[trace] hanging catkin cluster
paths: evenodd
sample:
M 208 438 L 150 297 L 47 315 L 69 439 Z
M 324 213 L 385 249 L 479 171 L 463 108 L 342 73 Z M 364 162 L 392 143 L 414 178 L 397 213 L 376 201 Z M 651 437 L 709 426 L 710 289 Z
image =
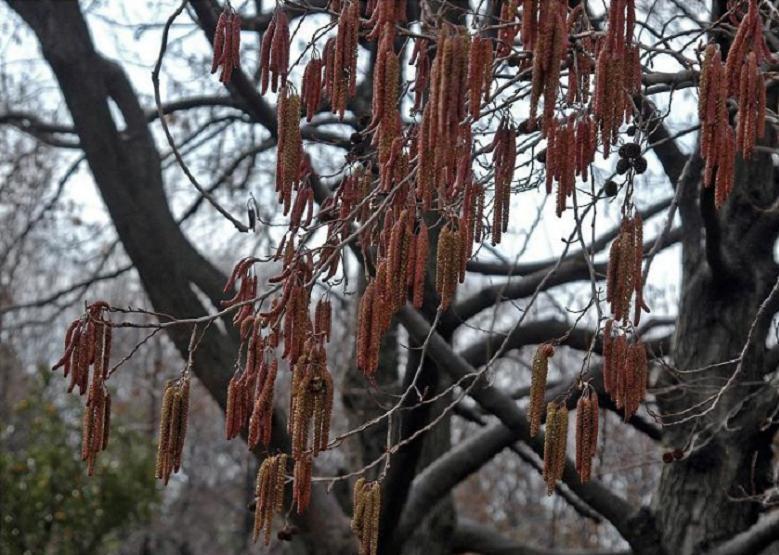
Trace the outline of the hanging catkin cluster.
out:
M 758 66 L 756 52 L 749 52 L 746 62 L 742 65 L 738 98 L 738 114 L 736 132 L 736 149 L 744 159 L 750 159 L 758 138 L 762 138 L 765 133 L 766 99 L 766 87 L 763 76 Z
M 438 240 L 438 246 L 436 256 L 436 269 L 435 284 L 436 290 L 441 300 L 440 304 L 441 310 L 445 311 L 453 300 L 458 282 L 463 282 L 465 273 L 467 229 L 459 225 L 459 223 L 450 221 L 441 230 Z
M 567 405 L 551 402 L 547 405 L 546 426 L 544 441 L 544 458 L 543 475 L 547 488 L 547 494 L 551 495 L 557 484 L 562 478 L 566 460 L 567 435 L 568 425 L 568 410 Z
M 414 96 L 414 103 L 413 110 L 416 114 L 421 110 L 423 103 L 424 97 L 430 78 L 430 58 L 428 50 L 429 46 L 429 40 L 425 38 L 420 37 L 415 39 L 411 57 L 408 65 L 415 65 L 415 79 L 413 88 Z
M 109 375 L 112 337 L 112 328 L 110 322 L 105 319 L 105 313 L 109 306 L 105 301 L 98 301 L 88 306 L 84 315 L 70 324 L 66 331 L 64 353 L 51 369 L 56 370 L 62 366 L 65 377 L 71 376 L 67 392 L 73 391 L 77 386 L 81 395 L 87 392 L 87 401 L 83 417 L 81 457 L 87 464 L 88 475 L 93 475 L 98 453 L 106 449 L 110 432 L 111 398 L 105 383 Z
M 261 533 L 263 533 L 263 543 L 269 546 L 274 515 L 282 512 L 283 508 L 287 460 L 287 454 L 278 454 L 273 456 L 267 456 L 261 465 L 257 475 L 255 496 L 256 500 L 255 516 L 253 530 L 253 542 L 257 541 Z
M 590 116 L 581 117 L 571 114 L 562 122 L 552 121 L 547 131 L 547 146 L 545 154 L 546 176 L 546 190 L 548 195 L 552 192 L 553 182 L 557 180 L 556 211 L 558 218 L 565 211 L 568 198 L 575 194 L 575 184 L 577 175 L 581 176 L 583 180 L 587 182 L 589 165 L 593 162 L 597 144 L 597 129 L 594 121 Z
M 168 381 L 164 391 L 161 409 L 160 425 L 155 474 L 166 486 L 172 474 L 180 470 L 182 455 L 188 420 L 189 410 L 189 398 L 190 382 L 189 373 L 185 372 L 180 378 Z
M 493 162 L 495 173 L 495 197 L 493 210 L 492 233 L 492 246 L 497 245 L 501 241 L 502 233 L 508 230 L 511 186 L 513 178 L 517 154 L 516 141 L 517 135 L 515 130 L 504 118 L 495 134 L 492 146 L 493 150 Z
M 372 14 L 366 26 L 371 29 L 366 38 L 373 41 L 378 39 L 381 33 L 383 28 L 387 25 L 394 27 L 395 25 L 406 21 L 406 0 L 368 0 L 366 4 L 366 13 Z
M 572 106 L 576 102 L 587 104 L 590 98 L 590 87 L 591 77 L 595 70 L 596 45 L 591 32 L 591 27 L 586 13 L 583 8 L 583 4 L 579 3 L 569 14 L 567 24 L 569 36 L 579 35 L 572 42 L 571 54 L 568 59 L 567 91 L 565 99 L 568 106 Z
M 270 82 L 272 93 L 286 86 L 289 58 L 290 38 L 288 17 L 283 9 L 277 8 L 272 19 L 263 36 L 260 57 L 260 68 L 261 94 L 266 94 Z
M 718 207 L 724 202 L 732 188 L 735 165 L 736 144 L 734 132 L 729 122 L 727 105 L 728 91 L 728 81 L 725 75 L 725 68 L 722 62 L 719 46 L 711 42 L 706 49 L 702 66 L 699 87 L 699 120 L 701 125 L 700 140 L 700 150 L 705 163 L 703 182 L 706 188 L 715 183 L 715 201 Z
M 325 92 L 330 101 L 332 112 L 337 113 L 342 120 L 346 107 L 347 100 L 355 96 L 356 92 L 356 78 L 357 50 L 360 24 L 359 15 L 359 4 L 358 0 L 352 0 L 341 5 L 338 21 L 337 35 L 327 41 L 324 49 L 325 79 Z
M 310 338 L 307 342 L 304 354 L 298 360 L 293 369 L 289 422 L 289 432 L 292 437 L 292 456 L 297 462 L 306 451 L 311 451 L 314 456 L 327 449 L 334 390 L 332 378 L 326 366 L 326 356 L 323 343 Z
M 561 0 L 547 0 L 538 3 L 537 35 L 533 44 L 533 58 L 532 79 L 530 103 L 530 115 L 531 125 L 536 119 L 539 101 L 543 95 L 544 106 L 542 120 L 542 133 L 546 133 L 553 120 L 559 86 L 561 63 L 568 48 L 568 33 L 566 21 L 567 4 Z
M 353 497 L 354 516 L 351 522 L 351 526 L 360 543 L 360 555 L 377 555 L 381 501 L 381 484 L 377 481 L 370 481 L 360 478 L 355 483 Z
M 311 122 L 319 107 L 321 100 L 321 95 L 323 86 L 322 79 L 322 71 L 324 67 L 323 61 L 318 57 L 314 56 L 309 61 L 304 71 L 301 90 L 302 103 L 305 110 L 307 122 Z
M 582 483 L 589 481 L 591 476 L 592 462 L 596 452 L 598 435 L 599 406 L 597 394 L 588 384 L 577 402 L 576 415 L 576 437 L 575 441 L 576 451 L 575 465 Z
M 467 34 L 451 30 L 444 25 L 440 30 L 437 39 L 437 54 L 433 62 L 430 77 L 430 92 L 428 101 L 423 111 L 422 121 L 418 132 L 417 147 L 417 196 L 421 199 L 425 211 L 431 208 L 434 192 L 438 192 L 438 203 L 442 207 L 448 204 L 454 191 L 449 185 L 455 182 L 458 171 L 458 163 L 466 156 L 470 161 L 471 149 L 470 125 L 462 123 L 467 113 L 466 95 L 468 88 L 468 81 L 470 40 Z
M 528 410 L 530 421 L 530 433 L 531 437 L 535 437 L 539 433 L 542 418 L 542 414 L 544 406 L 544 397 L 546 388 L 548 369 L 548 361 L 554 354 L 554 346 L 549 343 L 545 343 L 538 346 L 533 359 L 532 370 L 530 396 L 530 402 Z
M 516 36 L 520 31 L 520 26 L 517 22 L 518 12 L 518 4 L 517 0 L 506 0 L 502 2 L 497 38 L 496 55 L 499 57 L 505 57 L 511 54 Z M 524 14 L 523 15 L 522 31 L 525 27 Z M 523 33 L 523 44 L 525 41 L 525 36 Z M 525 49 L 530 48 L 525 43 Z M 524 6 L 527 6 L 527 1 Z
M 735 36 L 729 50 L 725 70 L 725 77 L 729 90 L 728 94 L 732 96 L 738 96 L 743 85 L 741 79 L 744 64 L 748 64 L 748 54 L 752 52 L 755 56 L 755 62 L 758 66 L 765 61 L 773 58 L 767 46 L 757 0 L 749 0 L 748 10 L 739 25 Z
M 389 328 L 392 317 L 404 304 L 409 295 L 416 306 L 421 307 L 424 297 L 424 289 L 429 242 L 427 225 L 422 221 L 416 223 L 411 211 L 405 208 L 395 217 L 392 210 L 386 212 L 378 242 L 379 248 L 375 276 L 365 289 L 359 305 L 357 323 L 357 366 L 370 378 L 378 367 L 380 344 L 382 336 Z
M 80 396 L 87 392 L 91 367 L 101 382 L 106 379 L 109 368 L 112 332 L 110 323 L 104 319 L 104 313 L 108 308 L 108 304 L 103 301 L 98 301 L 88 306 L 84 316 L 72 322 L 67 329 L 65 337 L 65 348 L 63 356 L 53 366 L 52 371 L 62 367 L 66 378 L 69 374 L 71 378 L 68 388 L 68 393 L 78 387 Z
M 373 75 L 372 118 L 370 126 L 375 129 L 372 142 L 378 151 L 378 160 L 380 168 L 385 167 L 393 148 L 393 144 L 401 135 L 401 129 L 400 114 L 398 108 L 400 77 L 400 61 L 394 50 L 395 26 L 390 24 L 385 24 L 382 28 L 381 38 L 378 45 L 377 58 Z
M 468 67 L 468 108 L 472 120 L 478 120 L 481 114 L 481 103 L 489 100 L 492 77 L 493 53 L 493 43 L 489 37 L 475 36 L 472 41 L 470 49 Z
M 625 420 L 629 419 L 637 410 L 641 401 L 645 399 L 648 375 L 648 363 L 645 345 L 639 340 L 629 344 L 626 334 L 617 332 L 614 337 L 613 332 L 614 321 L 608 320 L 604 329 L 604 343 L 603 352 L 604 364 L 603 369 L 604 389 L 612 397 L 618 409 L 624 409 Z
M 231 299 L 222 301 L 222 306 L 226 308 L 240 306 L 233 317 L 233 324 L 240 329 L 245 321 L 250 318 L 253 312 L 253 301 L 257 294 L 257 277 L 253 273 L 253 264 L 259 260 L 249 256 L 238 261 L 235 266 L 223 290 L 226 293 L 232 290 L 240 279 L 240 284 L 236 293 Z
M 279 93 L 277 108 L 277 125 L 278 129 L 276 175 L 276 190 L 285 215 L 289 212 L 292 204 L 292 192 L 298 188 L 302 175 L 302 140 L 300 132 L 300 117 L 301 101 L 299 96 L 291 92 L 289 87 L 284 86 Z
M 635 23 L 635 0 L 615 0 L 610 5 L 607 35 L 600 45 L 600 50 L 596 65 L 595 93 L 593 103 L 593 112 L 600 128 L 604 157 L 608 157 L 611 145 L 615 143 L 619 129 L 623 122 L 629 121 L 632 114 L 632 96 L 640 92 L 641 84 L 641 70 L 638 48 L 633 39 Z
M 213 75 L 221 65 L 220 81 L 226 84 L 230 83 L 232 72 L 240 66 L 240 41 L 241 17 L 231 8 L 226 6 L 219 17 L 214 34 L 213 45 L 213 55 L 211 71 Z
M 627 323 L 630 318 L 630 303 L 635 293 L 633 305 L 633 325 L 639 325 L 641 310 L 648 310 L 643 300 L 643 282 L 641 268 L 643 253 L 642 219 L 638 213 L 632 218 L 624 217 L 622 221 L 619 234 L 612 244 L 609 254 L 607 274 L 607 287 L 606 300 L 611 304 L 611 311 L 615 320 Z

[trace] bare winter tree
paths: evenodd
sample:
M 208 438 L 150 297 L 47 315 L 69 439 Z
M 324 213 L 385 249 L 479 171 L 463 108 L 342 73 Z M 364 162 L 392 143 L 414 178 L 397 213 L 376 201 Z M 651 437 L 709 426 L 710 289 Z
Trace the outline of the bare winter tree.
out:
M 91 471 L 108 423 L 111 377 L 158 332 L 166 332 L 185 361 L 163 390 L 157 473 L 165 482 L 188 461 L 183 447 L 191 375 L 226 412 L 228 437 L 243 436 L 258 457 L 255 534 L 306 553 L 516 553 L 757 554 L 779 540 L 772 447 L 777 409 L 779 274 L 774 254 L 779 225 L 779 196 L 773 160 L 777 101 L 773 50 L 779 50 L 776 5 L 755 0 L 698 2 L 613 0 L 609 4 L 527 0 L 420 2 L 400 0 L 220 3 L 210 0 L 163 3 L 164 19 L 137 24 L 139 36 L 155 30 L 153 67 L 144 96 L 132 83 L 132 67 L 106 57 L 90 4 L 73 0 L 7 0 L 5 12 L 31 32 L 50 71 L 65 107 L 50 116 L 36 112 L 31 92 L 0 102 L 0 120 L 49 149 L 78 152 L 88 167 L 127 261 L 115 271 L 99 271 L 27 303 L 1 300 L 0 315 L 31 312 L 134 269 L 152 306 L 142 308 L 92 301 L 69 329 L 62 363 L 74 389 L 87 395 L 83 455 Z M 542 506 L 547 490 L 586 523 L 601 523 L 594 538 L 560 533 L 567 544 L 525 532 L 512 507 L 517 496 Z M 202 211 L 253 250 L 244 257 L 200 252 L 220 244 L 184 224 Z M 649 452 L 652 491 L 632 487 L 632 471 L 608 456 Z M 107 360 L 110 338 L 132 327 L 150 334 L 125 356 Z M 532 486 L 506 476 L 516 469 L 544 476 Z M 40 222 L 32 217 L 8 243 L 23 241 Z M 186 50 L 192 42 L 213 46 L 213 60 Z M 491 487 L 466 486 L 480 475 Z M 239 260 L 230 278 L 219 268 Z M 489 518 L 508 520 L 499 529 Z

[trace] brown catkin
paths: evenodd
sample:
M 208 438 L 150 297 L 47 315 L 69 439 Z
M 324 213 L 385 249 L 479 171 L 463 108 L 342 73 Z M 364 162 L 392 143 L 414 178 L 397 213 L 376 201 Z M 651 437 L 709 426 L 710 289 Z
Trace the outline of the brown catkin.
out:
M 172 384 L 172 382 L 168 382 L 164 391 L 161 410 L 157 456 L 155 474 L 157 479 L 165 479 L 165 475 L 169 464 L 168 462 L 170 437 L 170 426 L 174 400 L 175 396 L 175 389 Z
M 381 503 L 381 484 L 377 481 L 369 482 L 360 477 L 355 484 L 353 494 L 353 505 L 354 511 L 351 526 L 360 544 L 359 555 L 376 555 L 378 551 L 379 526 Z
M 295 503 L 298 514 L 304 512 L 310 503 L 312 481 L 313 459 L 311 454 L 305 454 L 300 459 L 295 461 L 293 475 L 294 484 L 293 485 L 293 502 Z
M 163 481 L 166 486 L 172 474 L 180 470 L 185 435 L 186 435 L 189 412 L 189 401 L 190 379 L 188 373 L 176 380 L 172 380 L 167 383 L 163 396 L 160 420 L 160 426 L 155 473 L 155 477 Z
M 530 434 L 532 438 L 537 435 L 539 431 L 542 418 L 543 406 L 548 370 L 548 360 L 554 355 L 554 346 L 548 342 L 538 346 L 533 359 L 530 395 L 530 404 L 528 410 L 530 418 Z
M 598 397 L 588 386 L 581 396 L 577 404 L 576 419 L 576 469 L 579 474 L 581 483 L 589 481 L 591 474 L 592 460 L 595 455 L 597 446 L 598 424 Z
M 287 460 L 287 455 L 282 453 L 265 458 L 258 471 L 255 492 L 256 502 L 253 532 L 253 542 L 257 541 L 261 533 L 263 534 L 263 543 L 267 546 L 270 542 L 273 516 L 281 511 L 283 507 Z
M 547 494 L 551 495 L 562 476 L 565 464 L 568 418 L 568 410 L 565 404 L 558 404 L 551 401 L 547 406 L 546 431 L 544 441 L 544 466 L 543 470 L 544 480 L 547 485 Z
M 415 261 L 412 298 L 415 308 L 419 309 L 422 307 L 424 300 L 425 281 L 429 243 L 428 229 L 426 224 L 423 220 L 420 224 L 416 239 Z

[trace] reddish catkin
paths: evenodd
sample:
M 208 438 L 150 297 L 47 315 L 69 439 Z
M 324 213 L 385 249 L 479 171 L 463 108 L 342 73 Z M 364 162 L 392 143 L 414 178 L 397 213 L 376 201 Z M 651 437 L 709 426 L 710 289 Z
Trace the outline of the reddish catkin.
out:
M 502 3 L 500 15 L 500 26 L 498 30 L 496 52 L 497 57 L 505 57 L 511 54 L 513 48 L 513 44 L 520 29 L 520 25 L 516 21 L 518 14 L 518 5 L 517 0 L 507 0 Z
M 317 111 L 321 101 L 321 94 L 323 86 L 322 81 L 322 76 L 323 62 L 319 57 L 313 57 L 306 66 L 304 73 L 301 92 L 302 100 L 306 113 L 306 119 L 309 123 Z
M 414 94 L 414 102 L 413 111 L 417 112 L 421 111 L 426 90 L 430 80 L 430 58 L 428 50 L 429 46 L 429 39 L 419 37 L 415 39 L 412 55 L 409 64 L 415 66 L 415 79 L 413 88 Z
M 516 131 L 504 118 L 495 134 L 492 145 L 493 153 L 493 163 L 495 170 L 495 198 L 493 211 L 492 244 L 496 245 L 500 242 L 502 235 L 508 228 L 510 201 L 511 185 L 513 178 L 516 161 Z
M 367 376 L 373 372 L 370 366 L 370 354 L 373 332 L 372 328 L 373 318 L 372 312 L 373 310 L 375 290 L 375 282 L 371 282 L 366 288 L 361 298 L 358 311 L 357 326 L 356 356 L 357 360 L 357 365 Z
M 419 225 L 419 229 L 416 238 L 415 262 L 412 295 L 413 304 L 418 310 L 422 307 L 424 300 L 425 281 L 429 246 L 429 232 L 426 224 L 423 220 Z
M 271 439 L 274 387 L 278 369 L 278 360 L 274 358 L 270 363 L 266 364 L 263 362 L 257 386 L 260 390 L 254 403 L 249 422 L 249 426 L 248 445 L 251 450 L 259 444 L 267 447 Z
M 296 511 L 300 514 L 305 511 L 310 503 L 312 482 L 313 460 L 311 454 L 306 453 L 300 459 L 295 461 L 293 473 L 293 502 L 296 506 Z
M 546 431 L 544 439 L 544 459 L 543 476 L 547 486 L 547 494 L 551 495 L 562 476 L 565 467 L 568 420 L 568 410 L 565 404 L 559 404 L 551 402 L 547 405 L 546 426 Z
M 531 437 L 536 436 L 540 429 L 542 417 L 548 370 L 548 361 L 554 354 L 554 346 L 549 343 L 545 343 L 538 346 L 533 359 L 530 395 L 530 402 L 528 410 L 530 421 L 530 431 Z
M 325 48 L 326 80 L 326 89 L 333 113 L 337 113 L 342 120 L 345 112 L 347 100 L 356 94 L 356 70 L 358 37 L 360 24 L 359 17 L 359 2 L 351 1 L 342 4 L 338 20 L 338 27 L 336 37 L 328 41 Z
M 258 471 L 255 490 L 256 504 L 253 531 L 253 541 L 256 542 L 263 534 L 263 542 L 266 546 L 270 544 L 273 516 L 282 512 L 283 508 L 287 461 L 287 455 L 282 453 L 265 458 Z
M 274 14 L 275 25 L 273 25 L 273 33 L 270 40 L 268 57 L 269 61 L 267 68 L 261 68 L 261 93 L 265 95 L 269 79 L 272 92 L 277 92 L 280 88 L 284 88 L 286 84 L 289 61 L 290 40 L 289 25 L 288 18 L 284 10 L 277 8 Z M 265 59 L 265 55 L 261 53 L 261 59 Z
M 607 393 L 612 392 L 614 385 L 614 372 L 616 367 L 613 364 L 613 350 L 614 346 L 613 337 L 613 330 L 614 320 L 608 319 L 604 327 L 603 334 L 603 374 L 604 388 Z
M 575 440 L 576 450 L 576 468 L 582 483 L 589 481 L 591 476 L 592 460 L 595 456 L 597 445 L 599 408 L 597 395 L 588 385 L 577 402 L 576 417 L 576 436 Z
M 630 300 L 635 294 L 634 307 L 634 322 L 638 322 L 640 309 L 645 309 L 642 290 L 641 262 L 643 254 L 642 233 L 642 222 L 640 216 L 632 218 L 623 218 L 619 234 L 610 248 L 607 272 L 607 286 L 606 299 L 610 304 L 612 313 L 615 320 L 627 323 L 630 316 Z
M 376 555 L 378 551 L 378 543 L 381 501 L 381 484 L 377 481 L 369 482 L 360 477 L 355 483 L 353 494 L 353 515 L 351 523 L 351 527 L 360 544 L 360 555 Z
M 741 69 L 740 91 L 738 101 L 738 123 L 736 133 L 736 147 L 744 159 L 750 159 L 758 138 L 763 136 L 765 125 L 765 85 L 764 78 L 758 66 L 756 53 L 751 51 Z
M 551 0 L 547 2 L 542 2 L 540 6 L 539 19 L 539 31 L 538 40 L 534 43 L 530 106 L 530 121 L 535 122 L 539 101 L 543 96 L 544 104 L 542 131 L 545 135 L 553 117 L 555 104 L 559 87 L 559 79 L 562 59 L 567 49 L 568 37 L 565 16 L 566 7 L 558 0 Z
M 240 31 L 241 21 L 240 16 L 229 7 L 225 7 L 218 20 L 214 34 L 211 73 L 215 73 L 221 66 L 220 81 L 226 84 L 230 83 L 233 70 L 240 67 Z
M 468 69 L 468 105 L 470 116 L 474 121 L 479 119 L 482 99 L 488 101 L 491 81 L 493 57 L 492 40 L 488 37 L 484 37 L 476 36 L 472 41 L 469 54 Z

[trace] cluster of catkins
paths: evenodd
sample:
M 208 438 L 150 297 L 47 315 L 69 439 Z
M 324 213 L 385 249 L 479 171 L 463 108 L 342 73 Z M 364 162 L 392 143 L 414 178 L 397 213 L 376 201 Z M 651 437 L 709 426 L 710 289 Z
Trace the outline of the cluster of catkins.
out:
M 266 457 L 261 465 L 257 475 L 255 492 L 256 498 L 255 517 L 253 531 L 253 541 L 257 541 L 262 532 L 265 546 L 270 543 L 273 517 L 283 510 L 287 462 L 288 456 L 282 453 Z
M 649 311 L 643 297 L 643 281 L 642 270 L 643 248 L 643 223 L 640 215 L 636 213 L 634 217 L 624 217 L 621 223 L 619 234 L 612 244 L 609 253 L 606 284 L 607 288 L 606 299 L 610 304 L 614 319 L 626 323 L 630 320 L 630 312 L 631 298 L 634 298 L 633 307 L 633 325 L 638 326 L 642 310 Z
M 184 443 L 188 423 L 190 380 L 189 372 L 185 371 L 179 379 L 168 381 L 164 391 L 161 410 L 159 437 L 155 471 L 155 476 L 167 485 L 171 474 L 180 470 Z
M 705 187 L 715 186 L 715 204 L 718 208 L 724 203 L 733 187 L 735 176 L 735 157 L 738 152 L 745 159 L 751 158 L 757 139 L 765 135 L 766 101 L 766 85 L 761 65 L 772 57 L 766 45 L 757 0 L 750 0 L 748 10 L 741 21 L 724 63 L 718 44 L 710 43 L 706 47 L 700 73 L 698 114 L 701 126 L 700 139 L 700 152 L 705 161 L 704 182 Z M 730 98 L 735 98 L 738 107 L 735 132 L 730 123 L 727 103 Z
M 78 388 L 80 395 L 88 394 L 83 420 L 81 457 L 86 462 L 89 476 L 93 474 L 98 453 L 106 449 L 110 432 L 111 398 L 106 386 L 106 381 L 109 377 L 112 330 L 110 322 L 105 319 L 105 312 L 109 305 L 101 300 L 88 306 L 84 315 L 71 323 L 66 330 L 64 355 L 53 366 L 52 371 L 62 367 L 65 377 L 70 376 L 68 392 Z
M 354 513 L 351 526 L 360 543 L 360 555 L 376 555 L 378 548 L 379 522 L 381 502 L 381 484 L 377 481 L 367 481 L 362 477 L 355 482 L 353 494 Z
M 214 34 L 213 45 L 213 54 L 211 71 L 212 75 L 221 66 L 220 81 L 226 84 L 230 83 L 233 70 L 240 68 L 240 41 L 241 17 L 230 8 L 226 7 L 219 17 Z
M 568 407 L 563 403 L 549 402 L 546 406 L 546 432 L 544 438 L 544 467 L 543 472 L 549 495 L 553 491 L 557 483 L 561 479 L 565 464 L 568 418 Z M 582 482 L 590 480 L 592 461 L 596 451 L 598 431 L 598 404 L 597 395 L 589 384 L 584 384 L 582 393 L 577 405 L 576 418 L 576 469 Z M 550 343 L 544 343 L 538 346 L 533 359 L 530 394 L 530 402 L 528 410 L 530 422 L 530 436 L 535 437 L 539 433 L 543 416 L 549 359 L 554 355 L 554 346 Z
M 252 269 L 256 259 L 248 257 L 237 263 L 224 289 L 237 288 L 238 292 L 226 305 L 238 307 L 233 322 L 240 332 L 245 359 L 243 369 L 232 377 L 228 385 L 225 428 L 227 438 L 231 439 L 243 433 L 247 433 L 249 448 L 268 447 L 271 442 L 274 390 L 280 359 L 286 360 L 292 374 L 288 430 L 291 437 L 291 454 L 267 458 L 260 469 L 257 484 L 257 507 L 254 539 L 263 529 L 265 542 L 269 542 L 272 517 L 281 507 L 287 459 L 293 459 L 293 500 L 298 512 L 304 511 L 310 502 L 313 458 L 328 447 L 334 388 L 332 377 L 328 369 L 325 345 L 331 334 L 331 303 L 326 297 L 320 298 L 312 316 L 309 311 L 310 299 L 309 283 L 313 276 L 313 259 L 310 253 L 300 255 L 292 239 L 280 246 L 277 258 L 282 261 L 282 272 L 268 280 L 273 284 L 279 284 L 281 292 L 266 312 L 256 308 L 256 278 Z M 280 483 L 281 493 L 272 487 L 270 483 Z
M 633 416 L 646 395 L 648 375 L 648 363 L 646 349 L 640 339 L 630 342 L 626 334 L 614 329 L 616 321 L 609 319 L 604 326 L 603 351 L 603 373 L 604 389 L 611 397 L 618 409 L 623 409 L 626 420 Z
M 597 143 L 597 127 L 595 121 L 589 116 L 579 117 L 572 114 L 562 121 L 552 120 L 547 130 L 547 147 L 544 158 L 546 169 L 546 186 L 547 194 L 551 194 L 554 180 L 558 182 L 556 201 L 556 212 L 559 218 L 566 208 L 567 200 L 575 193 L 576 176 L 581 176 L 583 181 L 587 181 L 589 168 L 594 159 Z

